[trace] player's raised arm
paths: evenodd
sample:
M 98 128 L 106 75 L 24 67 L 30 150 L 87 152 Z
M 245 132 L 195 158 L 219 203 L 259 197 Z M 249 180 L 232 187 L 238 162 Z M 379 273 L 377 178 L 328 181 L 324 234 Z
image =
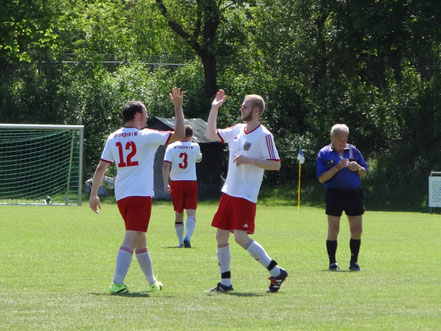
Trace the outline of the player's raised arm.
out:
M 206 136 L 207 139 L 214 141 L 219 141 L 221 140 L 217 133 L 217 121 L 218 111 L 221 106 L 222 106 L 226 99 L 226 95 L 224 91 L 222 89 L 217 92 L 215 99 L 213 100 L 210 112 L 207 123 Z
M 183 105 L 183 100 L 184 92 L 180 88 L 174 87 L 169 95 L 170 99 L 174 106 L 175 116 L 175 129 L 169 141 L 171 143 L 179 140 L 184 138 L 185 134 L 185 124 L 182 103 Z

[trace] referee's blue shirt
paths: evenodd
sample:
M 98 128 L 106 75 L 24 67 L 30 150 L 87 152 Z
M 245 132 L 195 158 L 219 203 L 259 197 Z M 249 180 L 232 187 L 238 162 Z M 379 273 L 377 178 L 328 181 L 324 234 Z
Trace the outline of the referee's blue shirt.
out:
M 360 151 L 354 146 L 350 144 L 346 144 L 342 158 L 339 154 L 333 147 L 331 143 L 330 145 L 323 147 L 319 152 L 317 156 L 316 169 L 317 178 L 319 178 L 322 174 L 338 164 L 340 159 L 345 158 L 351 161 L 356 161 L 359 165 L 363 167 L 368 171 L 367 165 Z M 331 179 L 324 183 L 325 188 L 344 189 L 355 189 L 361 186 L 361 180 L 357 172 L 351 171 L 347 167 L 338 171 Z

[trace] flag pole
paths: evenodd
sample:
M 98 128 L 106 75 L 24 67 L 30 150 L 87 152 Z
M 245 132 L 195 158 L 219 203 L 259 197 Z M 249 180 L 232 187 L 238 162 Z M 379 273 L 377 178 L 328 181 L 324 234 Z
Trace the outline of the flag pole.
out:
M 298 185 L 298 209 L 300 209 L 300 205 L 301 189 L 301 164 L 299 161 L 299 168 Z
M 305 159 L 301 146 L 299 146 L 299 150 L 298 152 L 297 159 L 299 163 L 299 167 L 298 184 L 298 209 L 300 209 L 301 187 L 301 165 L 304 163 Z

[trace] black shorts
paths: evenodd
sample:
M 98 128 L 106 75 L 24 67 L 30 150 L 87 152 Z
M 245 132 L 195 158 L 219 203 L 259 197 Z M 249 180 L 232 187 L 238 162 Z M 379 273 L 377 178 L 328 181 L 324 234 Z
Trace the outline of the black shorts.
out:
M 330 188 L 326 190 L 325 194 L 326 210 L 326 214 L 332 216 L 341 216 L 343 211 L 349 216 L 358 216 L 364 214 L 365 209 L 364 204 L 363 192 L 361 188 L 346 190 L 336 189 Z

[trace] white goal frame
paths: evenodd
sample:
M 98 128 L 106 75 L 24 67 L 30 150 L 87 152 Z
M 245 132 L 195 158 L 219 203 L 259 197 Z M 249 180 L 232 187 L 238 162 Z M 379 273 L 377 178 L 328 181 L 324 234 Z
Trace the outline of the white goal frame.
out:
M 34 131 L 40 131 L 42 133 L 54 134 L 59 132 L 65 134 L 66 143 L 63 152 L 69 158 L 67 167 L 63 168 L 65 181 L 65 191 L 61 190 L 52 193 L 57 195 L 58 200 L 54 202 L 49 195 L 52 192 L 47 192 L 47 196 L 42 194 L 38 199 L 34 198 L 27 199 L 22 197 L 18 198 L 11 197 L 11 198 L 0 197 L 0 205 L 71 205 L 75 204 L 81 207 L 82 201 L 82 187 L 83 155 L 84 125 L 50 125 L 28 124 L 0 124 L 0 153 L 3 153 L 4 148 L 7 149 L 8 140 L 2 138 L 3 134 L 2 131 L 12 135 L 13 130 L 26 134 L 32 135 Z M 12 156 L 5 156 L 0 154 L 0 185 L 5 184 L 5 180 L 8 176 L 8 169 L 11 170 L 11 164 L 7 164 L 15 157 L 20 163 L 19 157 L 12 152 Z M 34 153 L 37 161 L 43 157 L 44 159 L 44 151 L 37 148 Z M 68 197 L 71 192 L 77 195 L 76 203 Z M 70 146 L 68 146 L 68 136 L 65 131 L 71 131 L 72 133 Z M 36 132 L 29 140 L 34 138 L 39 139 Z M 64 194 L 64 203 L 56 202 L 62 198 Z M 71 179 L 76 181 L 78 177 L 78 184 L 71 183 Z M 57 146 L 54 144 L 54 152 L 57 152 Z M 40 178 L 37 171 L 34 178 Z M 26 143 L 21 142 L 23 149 Z M 75 175 L 71 174 L 75 168 Z M 47 176 L 51 175 L 49 169 Z M 22 138 L 23 142 L 28 139 Z M 11 146 L 13 143 L 13 139 L 11 139 Z M 2 192 L 3 195 L 8 192 Z M 77 190 L 73 190 L 77 187 Z

